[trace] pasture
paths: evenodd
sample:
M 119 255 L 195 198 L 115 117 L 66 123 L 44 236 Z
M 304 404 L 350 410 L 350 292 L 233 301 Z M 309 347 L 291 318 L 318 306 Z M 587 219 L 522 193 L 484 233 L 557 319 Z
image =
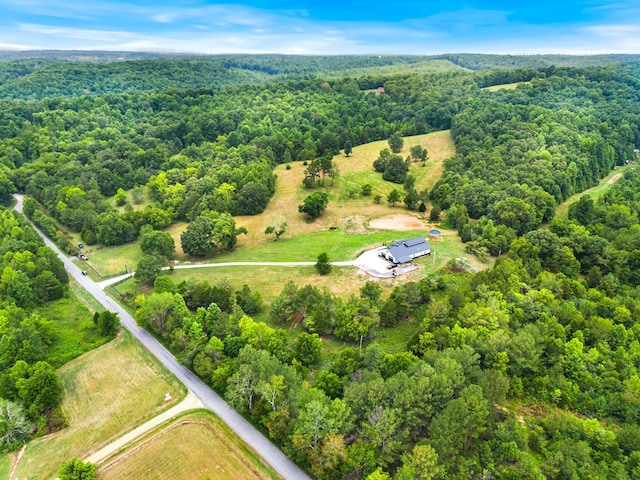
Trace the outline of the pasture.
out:
M 410 213 L 400 203 L 394 208 L 387 204 L 386 197 L 393 188 L 401 190 L 403 186 L 384 181 L 381 175 L 373 171 L 372 164 L 382 149 L 388 147 L 387 141 L 379 141 L 355 147 L 349 158 L 342 154 L 333 157 L 340 173 L 333 186 L 327 178 L 324 189 L 330 196 L 329 204 L 323 215 L 310 223 L 298 211 L 298 206 L 311 191 L 301 186 L 305 168 L 302 162 L 291 162 L 288 170 L 285 165 L 276 166 L 275 172 L 278 177 L 276 191 L 262 215 L 236 217 L 237 226 L 247 228 L 249 234 L 239 236 L 235 252 L 224 253 L 213 258 L 198 260 L 215 262 L 267 260 L 276 261 L 313 261 L 319 252 L 326 251 L 336 260 L 346 260 L 351 258 L 369 245 L 377 243 L 379 239 L 371 239 L 371 243 L 357 244 L 359 238 L 341 239 L 342 234 L 368 233 L 367 223 L 371 220 L 397 213 Z M 416 177 L 416 188 L 420 190 L 432 188 L 442 174 L 443 161 L 456 152 L 449 130 L 422 135 L 406 137 L 401 155 L 407 157 L 412 146 L 420 144 L 428 150 L 429 158 L 424 167 L 418 162 L 413 162 L 409 172 Z M 141 254 L 137 241 L 129 244 L 113 247 L 88 249 L 89 263 L 105 276 L 123 272 L 126 266 L 130 269 L 134 268 Z M 181 262 L 197 260 L 184 255 L 180 247 L 180 236 L 187 223 L 179 222 L 166 229 L 173 236 L 176 246 L 176 259 Z M 273 236 L 265 236 L 264 231 L 268 225 L 277 226 L 287 221 L 287 231 L 280 242 L 273 242 Z M 360 189 L 367 183 L 371 184 L 373 190 L 371 196 L 363 196 Z M 380 205 L 374 202 L 375 195 L 380 195 L 382 199 Z M 286 245 L 286 241 L 294 240 L 299 243 Z M 401 235 L 392 235 L 388 238 L 396 239 Z
M 61 408 L 69 426 L 58 432 L 35 440 L 28 444 L 24 455 L 15 475 L 22 480 L 52 478 L 63 461 L 75 456 L 83 458 L 103 447 L 133 428 L 172 406 L 184 396 L 184 389 L 138 342 L 133 340 L 128 333 L 122 333 L 116 339 L 69 362 L 58 370 L 64 389 L 64 395 Z M 170 392 L 173 399 L 165 404 L 163 396 Z
M 113 480 L 125 478 L 181 480 L 200 479 L 221 480 L 232 479 L 263 480 L 280 478 L 272 469 L 265 464 L 257 454 L 251 450 L 215 415 L 207 411 L 198 411 L 186 414 L 160 427 L 143 438 L 125 452 L 99 467 L 99 476 L 100 480 Z

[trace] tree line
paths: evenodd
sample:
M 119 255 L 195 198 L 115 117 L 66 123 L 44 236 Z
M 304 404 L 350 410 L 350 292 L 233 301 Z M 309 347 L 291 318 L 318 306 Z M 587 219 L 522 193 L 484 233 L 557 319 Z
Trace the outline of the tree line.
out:
M 62 330 L 58 323 L 61 319 L 48 315 L 44 306 L 67 295 L 69 279 L 64 266 L 53 251 L 46 247 L 39 236 L 22 218 L 5 209 L 0 209 L 0 422 L 0 452 L 16 449 L 33 436 L 43 434 L 61 428 L 65 421 L 58 409 L 64 391 L 55 369 L 94 345 L 100 337 L 103 341 L 114 336 L 119 323 L 116 315 L 109 312 L 96 313 L 91 335 L 88 331 L 82 345 L 75 345 L 61 338 Z M 67 345 L 61 351 L 60 344 Z

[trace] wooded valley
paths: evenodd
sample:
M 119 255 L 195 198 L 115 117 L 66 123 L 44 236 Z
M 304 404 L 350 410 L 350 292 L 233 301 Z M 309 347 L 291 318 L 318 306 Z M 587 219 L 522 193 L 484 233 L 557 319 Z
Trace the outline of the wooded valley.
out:
M 159 338 L 175 355 L 313 476 L 325 479 L 407 479 L 484 478 L 628 479 L 640 477 L 640 173 L 636 167 L 640 136 L 640 64 L 634 56 L 591 57 L 458 55 L 425 57 L 303 57 L 238 55 L 207 58 L 151 58 L 93 62 L 47 58 L 0 60 L 0 202 L 9 208 L 14 192 L 25 193 L 24 214 L 70 255 L 78 250 L 68 234 L 79 234 L 84 245 L 108 247 L 139 241 L 138 294 L 128 300 L 138 322 Z M 338 296 L 314 285 L 289 282 L 269 305 L 248 284 L 236 290 L 225 281 L 175 281 L 164 268 L 175 253 L 174 239 L 163 230 L 181 221 L 188 224 L 181 238 L 184 254 L 210 259 L 237 246 L 237 216 L 261 214 L 272 199 L 278 180 L 273 167 L 304 162 L 309 168 L 364 143 L 451 129 L 456 151 L 432 190 L 417 192 L 409 180 L 420 159 L 398 159 L 410 169 L 402 179 L 406 208 L 456 231 L 470 254 L 496 261 L 493 267 L 473 273 L 455 262 L 416 281 L 366 282 L 357 295 Z M 26 440 L 63 426 L 59 406 L 62 390 L 54 368 L 115 336 L 118 320 L 107 312 L 87 314 L 80 330 L 48 315 L 44 306 L 74 300 L 64 267 L 21 216 L 3 208 L 0 221 L 0 450 L 12 450 Z M 624 167 L 624 174 L 599 197 L 584 195 L 569 206 L 567 216 L 555 215 L 560 204 L 593 186 L 613 170 Z M 385 351 L 376 340 L 379 334 L 412 324 L 401 351 Z M 325 191 L 320 181 L 300 179 L 299 187 L 310 194 Z M 494 90 L 485 87 L 514 83 L 519 86 Z

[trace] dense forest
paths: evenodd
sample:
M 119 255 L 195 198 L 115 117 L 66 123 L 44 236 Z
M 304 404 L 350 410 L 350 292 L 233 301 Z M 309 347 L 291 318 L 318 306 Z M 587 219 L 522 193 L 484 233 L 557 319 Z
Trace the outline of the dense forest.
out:
M 470 69 L 513 66 L 518 68 L 467 72 L 371 74 L 355 78 L 315 77 L 311 74 L 415 64 L 421 57 L 302 58 L 274 56 L 83 63 L 46 60 L 15 60 L 1 65 L 8 99 L 0 102 L 0 200 L 7 204 L 15 190 L 26 193 L 25 214 L 65 248 L 58 224 L 80 234 L 87 244 L 115 245 L 139 239 L 149 257 L 170 255 L 174 245 L 159 231 L 179 219 L 190 223 L 182 239 L 195 246 L 216 239 L 207 254 L 234 247 L 237 230 L 232 216 L 261 213 L 275 190 L 274 165 L 330 157 L 348 146 L 451 128 L 457 151 L 428 197 L 473 253 L 498 257 L 493 269 L 471 275 L 453 264 L 441 272 L 395 286 L 387 296 L 375 282 L 368 282 L 357 296 L 342 298 L 312 286 L 289 283 L 268 307 L 247 285 L 236 292 L 225 282 L 175 282 L 149 262 L 153 274 L 139 279 L 155 288 L 135 298 L 136 320 L 160 338 L 181 360 L 317 478 L 371 479 L 488 478 L 628 479 L 640 477 L 640 331 L 635 320 L 640 313 L 640 174 L 631 168 L 599 200 L 585 195 L 570 207 L 567 218 L 555 218 L 557 204 L 594 185 L 614 167 L 634 162 L 640 139 L 638 64 L 616 64 L 630 58 L 605 56 L 574 66 L 575 58 L 517 57 L 459 55 L 444 59 Z M 7 211 L 3 215 L 3 273 L 0 288 L 8 306 L 0 321 L 1 342 L 9 342 L 29 326 L 35 339 L 3 351 L 0 395 L 34 422 L 55 405 L 35 404 L 24 389 L 47 356 L 48 322 L 30 314 L 39 302 L 64 296 L 66 276 L 37 259 L 51 253 L 37 246 L 32 230 Z M 420 327 L 401 352 L 386 353 L 375 340 L 378 333 L 412 320 Z M 33 74 L 36 82 L 49 81 L 56 98 L 43 98 L 24 81 Z M 516 89 L 491 91 L 483 87 L 522 81 Z M 328 339 L 345 347 L 330 355 L 322 347 Z M 293 340 L 286 331 L 296 324 L 304 330 Z M 196 64 L 211 78 L 197 83 Z M 79 81 L 58 82 L 74 70 Z M 128 206 L 127 193 L 145 209 Z M 87 80 L 109 77 L 94 88 Z M 23 346 L 40 345 L 37 356 Z M 114 325 L 96 317 L 96 327 Z M 250 317 L 268 315 L 269 324 Z M 367 93 L 381 86 L 385 93 Z

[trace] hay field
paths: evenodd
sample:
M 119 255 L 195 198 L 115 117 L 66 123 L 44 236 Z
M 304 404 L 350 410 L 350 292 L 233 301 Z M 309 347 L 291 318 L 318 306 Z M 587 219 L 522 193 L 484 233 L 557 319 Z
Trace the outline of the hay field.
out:
M 259 480 L 277 479 L 281 478 L 269 467 L 214 415 L 207 411 L 198 411 L 185 415 L 154 431 L 119 456 L 99 467 L 98 473 L 101 480 L 117 480 L 127 478 L 153 480 L 181 480 L 202 479 L 217 480 L 236 479 Z
M 287 236 L 300 235 L 326 230 L 332 227 L 339 228 L 352 217 L 361 218 L 366 221 L 395 213 L 408 211 L 399 205 L 393 208 L 387 204 L 386 197 L 391 190 L 395 188 L 402 191 L 402 186 L 382 180 L 382 175 L 373 170 L 372 164 L 383 148 L 388 148 L 388 141 L 378 141 L 355 147 L 349 158 L 341 154 L 334 157 L 334 161 L 338 168 L 339 176 L 331 187 L 331 179 L 326 179 L 324 191 L 329 194 L 329 204 L 323 215 L 310 223 L 298 211 L 298 206 L 313 190 L 305 189 L 302 185 L 305 167 L 301 162 L 291 162 L 291 169 L 287 170 L 285 165 L 276 166 L 275 172 L 278 177 L 276 191 L 264 212 L 260 215 L 236 217 L 237 225 L 246 227 L 249 232 L 246 238 L 240 235 L 237 248 L 272 241 L 264 235 L 265 228 L 270 225 L 278 225 L 286 221 L 288 225 Z M 408 156 L 411 147 L 420 144 L 429 151 L 429 158 L 425 167 L 413 162 L 409 172 L 416 177 L 416 189 L 420 190 L 432 187 L 441 176 L 444 160 L 455 154 L 455 147 L 449 130 L 404 138 L 404 148 L 400 154 L 404 157 Z M 372 196 L 365 197 L 360 194 L 361 187 L 368 182 L 373 188 Z M 373 198 L 378 194 L 382 196 L 382 203 L 376 204 Z M 352 199 L 348 192 L 353 189 L 357 191 Z
M 52 478 L 63 461 L 75 456 L 82 458 L 96 451 L 136 426 L 172 406 L 183 397 L 185 393 L 181 384 L 153 359 L 145 349 L 127 334 L 121 334 L 118 338 L 68 363 L 58 370 L 64 389 L 64 396 L 61 407 L 69 426 L 54 434 L 37 439 L 29 443 L 16 473 L 19 480 Z M 170 392 L 173 399 L 165 404 L 163 396 Z

